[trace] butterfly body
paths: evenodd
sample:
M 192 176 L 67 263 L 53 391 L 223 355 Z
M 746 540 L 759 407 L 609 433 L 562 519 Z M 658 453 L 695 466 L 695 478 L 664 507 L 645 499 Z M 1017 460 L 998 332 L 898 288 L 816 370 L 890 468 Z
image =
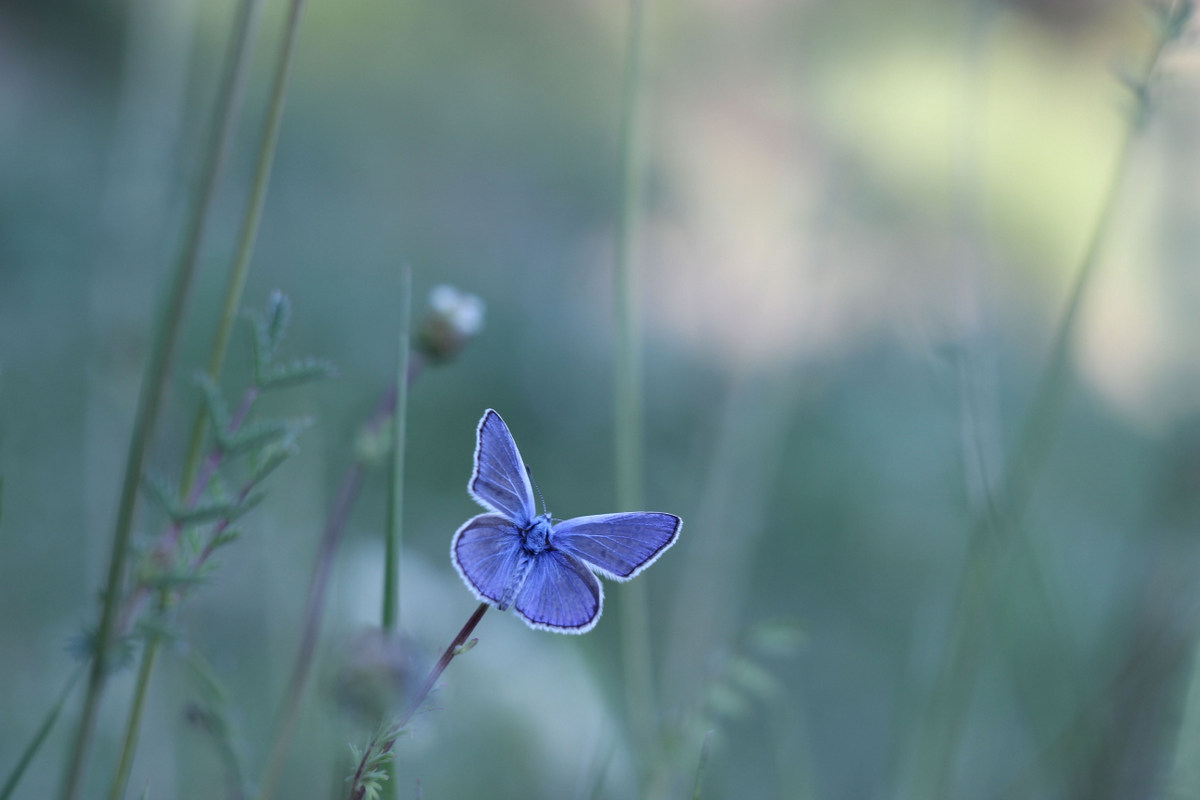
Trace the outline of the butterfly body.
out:
M 595 573 L 617 580 L 628 580 L 643 570 L 676 541 L 683 522 L 674 515 L 656 512 L 632 512 L 572 518 L 554 525 L 550 513 L 537 514 L 527 468 L 505 423 L 494 410 L 486 411 L 478 426 L 473 473 L 467 489 L 474 499 L 490 511 L 468 520 L 455 534 L 451 548 L 452 563 L 476 598 L 505 610 L 511 607 L 532 628 L 578 634 L 593 628 L 601 613 L 603 592 Z

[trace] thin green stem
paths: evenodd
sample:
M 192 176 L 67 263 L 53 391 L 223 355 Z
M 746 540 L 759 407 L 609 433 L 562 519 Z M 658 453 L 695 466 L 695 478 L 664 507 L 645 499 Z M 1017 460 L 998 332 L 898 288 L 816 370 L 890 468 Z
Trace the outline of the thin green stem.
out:
M 0 791 L 0 800 L 9 800 L 27 769 L 33 760 L 55 724 L 67 699 L 78 681 L 86 673 L 86 664 L 80 664 L 72 673 L 55 703 L 51 708 L 40 726 L 18 759 Z
M 964 569 L 957 592 L 949 642 L 916 755 L 915 783 L 908 795 L 914 798 L 939 798 L 947 795 L 969 698 L 979 666 L 995 560 L 1017 536 L 1035 484 L 1049 454 L 1070 394 L 1070 343 L 1109 228 L 1132 150 L 1143 120 L 1148 86 L 1171 32 L 1165 25 L 1158 33 L 1140 73 L 1131 85 L 1138 107 L 1119 144 L 1110 180 L 1103 197 L 1101 208 L 1076 271 L 1076 275 L 1058 324 L 1049 354 L 1027 414 L 1015 451 L 1009 462 L 994 506 L 985 507 L 975 521 L 971 530 Z
M 214 340 L 207 371 L 208 376 L 215 381 L 219 380 L 239 311 L 264 208 L 286 101 L 286 96 L 304 4 L 302 0 L 292 4 L 275 74 L 267 121 L 262 137 L 248 206 L 244 217 L 234 264 L 229 275 L 220 321 Z M 186 492 L 194 479 L 207 433 L 207 416 L 202 409 L 197 413 L 193 426 L 182 484 Z
M 95 652 L 77 733 L 72 745 L 62 791 L 63 800 L 74 800 L 78 795 L 108 670 L 108 654 L 114 636 L 117 608 L 124 581 L 124 570 L 145 454 L 152 437 L 182 321 L 219 180 L 227 160 L 249 72 L 258 0 L 246 0 L 236 26 L 201 178 L 179 258 L 157 320 L 152 352 L 142 383 L 124 473 L 105 584 L 103 606 L 95 640 Z
M 616 348 L 615 377 L 615 470 L 617 508 L 632 510 L 642 507 L 644 422 L 642 405 L 641 298 L 633 251 L 641 209 L 641 181 L 643 161 L 639 132 L 644 81 L 646 0 L 631 0 L 626 38 L 626 62 L 623 82 L 619 146 L 620 204 L 617 217 L 615 262 L 614 267 Z M 660 741 L 655 731 L 653 669 L 648 607 L 644 584 L 634 583 L 627 586 L 621 599 L 621 629 L 627 715 L 640 751 L 647 756 L 641 767 L 656 760 Z
M 412 282 L 411 270 L 406 267 L 403 272 L 402 281 L 401 315 L 396 378 L 397 391 L 392 419 L 392 440 L 391 485 L 388 497 L 384 568 L 382 624 L 385 633 L 394 633 L 399 626 L 400 592 L 399 573 L 402 543 L 403 521 L 404 459 L 406 447 L 406 430 L 408 391 L 408 381 L 404 379 L 409 373 L 411 357 L 411 304 Z
M 404 267 L 402 278 L 401 316 L 396 377 L 397 390 L 392 423 L 392 439 L 391 484 L 388 496 L 384 567 L 382 625 L 385 635 L 397 634 L 400 618 L 400 567 L 403 538 L 404 462 L 406 448 L 406 435 L 408 383 L 404 378 L 408 374 L 411 360 L 411 307 L 412 277 L 410 268 Z M 394 768 L 394 760 L 390 760 L 385 767 L 388 777 L 382 791 L 389 798 L 398 798 L 398 788 Z
M 141 661 L 128 721 L 117 772 L 110 787 L 109 800 L 122 800 L 125 794 L 137 744 L 139 732 L 149 686 L 161 641 L 158 636 L 152 636 L 146 641 Z
M 705 735 L 701 748 L 695 776 L 692 796 L 692 800 L 700 800 L 702 791 L 703 781 L 710 753 L 711 741 L 714 732 L 710 729 Z

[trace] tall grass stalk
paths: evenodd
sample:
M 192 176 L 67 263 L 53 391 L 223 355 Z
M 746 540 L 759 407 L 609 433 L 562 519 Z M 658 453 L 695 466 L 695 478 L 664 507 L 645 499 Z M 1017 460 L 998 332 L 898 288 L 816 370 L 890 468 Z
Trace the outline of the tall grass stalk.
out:
M 964 569 L 956 595 L 950 635 L 928 713 L 918 741 L 910 798 L 940 798 L 948 795 L 965 717 L 982 657 L 986 609 L 992 593 L 995 563 L 1018 534 L 1033 488 L 1052 447 L 1072 388 L 1070 364 L 1071 339 L 1107 235 L 1133 148 L 1147 113 L 1147 93 L 1164 47 L 1178 32 L 1175 23 L 1181 7 L 1177 0 L 1165 10 L 1146 57 L 1136 74 L 1127 79 L 1136 106 L 1119 142 L 1110 177 L 1099 212 L 1081 258 L 1044 367 L 1025 418 L 1021 433 L 992 505 L 987 503 L 972 525 Z
M 293 0 L 286 25 L 284 38 L 275 70 L 268 116 L 260 145 L 250 197 L 243 221 L 235 261 L 229 276 L 219 326 L 213 342 L 207 374 L 215 382 L 219 381 L 228 348 L 238 316 L 264 207 L 285 106 L 287 90 L 294 61 L 294 53 L 306 0 Z M 181 484 L 185 493 L 191 486 L 195 478 L 207 433 L 208 419 L 202 408 L 196 415 L 185 461 L 185 471 Z M 253 0 L 255 5 L 261 5 L 262 0 Z
M 616 347 L 615 370 L 615 479 L 617 508 L 634 511 L 642 507 L 644 427 L 643 420 L 641 326 L 641 302 L 638 276 L 633 254 L 637 226 L 640 219 L 643 159 L 639 132 L 644 86 L 646 0 L 630 0 L 626 39 L 626 59 L 622 92 L 619 149 L 620 188 L 614 270 Z M 643 753 L 642 769 L 659 758 L 660 738 L 656 730 L 652 656 L 647 594 L 643 583 L 632 582 L 621 596 L 621 632 L 627 715 L 639 753 Z
M 208 376 L 215 382 L 219 382 L 234 325 L 238 315 L 264 206 L 285 106 L 285 102 L 305 0 L 294 0 L 291 6 L 275 72 L 268 116 L 260 146 L 250 199 L 243 222 L 235 263 L 229 277 L 221 318 L 207 369 Z M 145 701 L 161 641 L 160 637 L 154 636 L 147 640 L 142 655 L 134 694 L 124 736 L 118 770 L 110 789 L 109 800 L 121 800 L 124 796 L 139 736 Z M 202 448 L 207 435 L 207 415 L 201 407 L 194 422 L 181 485 L 184 496 L 190 494 L 202 460 Z M 251 18 L 250 35 L 244 45 L 250 55 L 261 14 L 261 0 L 248 0 L 244 12 Z
M 411 315 L 412 281 L 411 268 L 405 267 L 402 274 L 401 316 L 395 381 L 397 388 L 392 427 L 392 441 L 391 482 L 388 496 L 381 626 L 386 637 L 398 635 L 400 613 L 400 570 L 403 535 L 404 465 L 406 446 L 408 383 L 405 379 L 411 362 Z M 395 777 L 395 760 L 388 760 L 385 770 L 389 778 L 383 789 L 384 794 L 392 799 L 398 797 L 398 786 Z
M 411 359 L 411 307 L 412 279 L 411 270 L 406 267 L 402 274 L 401 315 L 397 366 L 395 380 L 397 388 L 392 416 L 391 481 L 387 509 L 383 592 L 382 627 L 386 633 L 391 634 L 397 631 L 399 624 L 400 593 L 399 574 L 402 543 L 403 521 L 404 460 L 406 448 L 406 435 L 408 383 L 405 377 L 409 371 Z
M 117 608 L 124 581 L 124 571 L 145 455 L 155 427 L 171 361 L 173 357 L 219 179 L 228 157 L 250 69 L 252 47 L 261 0 L 244 0 L 236 23 L 200 179 L 178 260 L 158 316 L 150 359 L 142 382 L 126 462 L 105 583 L 102 611 L 95 637 L 95 648 L 79 725 L 70 751 L 61 796 L 66 800 L 75 800 L 79 791 L 108 671 L 108 657 L 114 636 Z

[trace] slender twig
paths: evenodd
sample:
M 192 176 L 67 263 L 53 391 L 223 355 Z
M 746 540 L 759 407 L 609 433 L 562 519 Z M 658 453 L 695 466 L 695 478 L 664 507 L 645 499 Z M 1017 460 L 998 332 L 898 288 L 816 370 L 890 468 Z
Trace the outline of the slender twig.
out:
M 644 81 L 646 0 L 630 0 L 622 97 L 619 148 L 620 188 L 614 271 L 616 328 L 615 393 L 615 475 L 617 507 L 626 511 L 642 507 L 643 465 L 642 461 L 643 433 L 641 327 L 640 290 L 633 254 L 641 208 L 642 153 L 639 132 Z M 626 690 L 626 713 L 639 749 L 646 756 L 640 760 L 642 768 L 658 759 L 659 737 L 655 731 L 653 670 L 648 605 L 644 584 L 631 584 L 621 598 L 621 637 Z
M 351 800 L 360 800 L 364 793 L 362 783 L 368 764 L 381 740 L 387 740 L 379 752 L 385 754 L 391 752 L 394 746 L 396 737 L 404 730 L 413 717 L 423 706 L 428 696 L 451 661 L 462 652 L 465 645 L 484 614 L 490 606 L 486 603 L 480 603 L 441 656 L 404 713 L 393 725 L 379 732 L 368 745 L 351 780 Z
M 114 639 L 117 607 L 123 584 L 126 559 L 145 453 L 152 437 L 193 278 L 219 180 L 232 143 L 236 122 L 250 69 L 251 53 L 260 0 L 246 0 L 238 18 L 200 182 L 179 258 L 156 325 L 153 348 L 142 384 L 124 472 L 105 584 L 103 607 L 95 639 L 95 650 L 79 726 L 72 745 L 62 791 L 63 800 L 74 800 L 78 794 L 109 667 L 108 651 Z
M 283 709 L 261 785 L 259 800 L 268 800 L 273 794 L 282 770 L 312 668 L 334 561 L 351 512 L 361 490 L 367 467 L 358 459 L 347 469 L 326 522 L 315 560 L 307 597 L 301 639 L 286 692 Z M 367 434 L 378 434 L 391 418 L 396 408 L 398 385 L 394 382 L 383 394 L 365 428 Z M 410 386 L 423 368 L 424 360 L 414 353 L 408 368 L 407 382 Z
M 486 603 L 480 603 L 456 636 L 442 654 L 410 704 L 406 712 L 398 719 L 395 728 L 403 730 L 422 706 L 444 671 L 455 656 L 459 654 L 483 616 L 490 606 Z

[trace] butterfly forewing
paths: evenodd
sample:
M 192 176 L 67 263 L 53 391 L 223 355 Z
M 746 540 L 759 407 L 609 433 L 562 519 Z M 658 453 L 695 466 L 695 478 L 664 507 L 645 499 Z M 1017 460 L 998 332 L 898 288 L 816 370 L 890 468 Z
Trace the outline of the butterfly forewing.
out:
M 554 548 L 581 559 L 608 577 L 620 580 L 629 579 L 649 565 L 677 539 L 683 521 L 674 515 L 656 512 L 629 512 L 572 518 L 559 524 L 550 533 L 550 542 Z
M 567 554 L 553 550 L 546 550 L 534 557 L 531 567 L 514 605 L 515 610 L 533 627 L 568 633 L 583 633 L 593 628 L 601 612 L 602 592 L 598 579 L 584 564 Z
M 476 516 L 459 528 L 452 542 L 451 553 L 454 566 L 480 600 L 500 604 L 510 580 L 516 572 L 522 556 L 521 538 L 517 529 L 513 523 L 500 514 L 489 513 Z
M 485 507 L 503 514 L 523 528 L 537 515 L 531 484 L 516 444 L 505 423 L 494 410 L 488 409 L 478 425 L 473 471 L 468 488 L 471 495 Z

